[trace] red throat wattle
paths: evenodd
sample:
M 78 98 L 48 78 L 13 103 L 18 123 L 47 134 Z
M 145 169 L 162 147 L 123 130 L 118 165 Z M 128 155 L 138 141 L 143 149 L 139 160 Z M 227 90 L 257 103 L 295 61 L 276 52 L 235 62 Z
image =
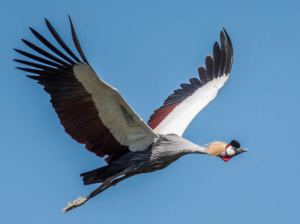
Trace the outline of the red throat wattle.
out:
M 227 162 L 233 157 L 227 156 L 222 156 L 220 157 L 223 161 Z

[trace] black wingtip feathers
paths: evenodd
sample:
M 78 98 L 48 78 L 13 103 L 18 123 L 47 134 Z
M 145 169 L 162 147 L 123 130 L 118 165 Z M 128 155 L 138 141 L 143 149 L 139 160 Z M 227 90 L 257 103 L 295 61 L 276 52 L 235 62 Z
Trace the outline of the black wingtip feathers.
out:
M 215 42 L 213 46 L 213 56 L 212 58 L 209 54 L 205 59 L 206 69 L 204 69 L 201 65 L 198 69 L 198 71 L 201 82 L 203 85 L 215 78 L 225 75 L 229 74 L 232 66 L 233 60 L 233 49 L 232 45 L 231 40 L 225 28 L 223 26 L 223 28 L 220 32 L 220 46 L 218 42 Z
M 68 17 L 70 22 L 71 30 L 73 41 L 78 52 L 82 59 L 84 63 L 89 64 L 83 52 L 77 37 L 72 21 L 70 16 L 68 13 Z

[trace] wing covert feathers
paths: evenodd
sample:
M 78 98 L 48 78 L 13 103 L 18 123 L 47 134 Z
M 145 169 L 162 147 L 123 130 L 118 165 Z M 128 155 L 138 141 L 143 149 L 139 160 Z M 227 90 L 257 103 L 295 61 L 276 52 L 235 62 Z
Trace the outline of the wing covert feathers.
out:
M 190 79 L 190 84 L 181 84 L 182 89 L 175 90 L 173 94 L 170 95 L 159 109 L 155 110 L 147 124 L 157 133 L 164 134 L 174 133 L 181 136 L 189 124 L 196 115 L 215 98 L 219 90 L 226 82 L 229 76 L 233 61 L 233 49 L 231 41 L 224 27 L 220 34 L 220 38 L 221 50 L 217 41 L 214 43 L 213 50 L 213 58 L 211 55 L 207 55 L 205 60 L 206 68 L 199 66 L 198 69 L 199 78 L 194 78 Z
M 51 97 L 50 101 L 67 133 L 76 141 L 85 145 L 88 150 L 101 157 L 108 156 L 105 160 L 110 163 L 129 151 L 138 151 L 146 149 L 149 145 L 156 141 L 158 136 L 151 130 L 132 109 L 122 97 L 118 91 L 100 79 L 89 65 L 82 50 L 77 37 L 70 17 L 72 37 L 76 48 L 83 62 L 71 51 L 52 26 L 47 19 L 45 20 L 48 28 L 53 37 L 69 56 L 59 50 L 34 29 L 30 28 L 35 37 L 41 41 L 48 49 L 55 53 L 58 57 L 53 55 L 31 43 L 25 40 L 22 40 L 26 45 L 41 55 L 41 57 L 20 50 L 14 49 L 19 53 L 35 61 L 35 62 L 13 59 L 17 62 L 34 68 L 16 68 L 35 74 L 26 76 L 37 81 Z

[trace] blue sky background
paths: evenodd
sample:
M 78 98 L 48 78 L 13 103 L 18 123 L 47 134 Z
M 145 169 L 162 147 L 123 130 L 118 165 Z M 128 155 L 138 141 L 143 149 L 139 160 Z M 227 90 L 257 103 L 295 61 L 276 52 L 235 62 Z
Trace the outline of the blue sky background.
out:
M 107 1 L 99 0 L 39 1 L 35 0 L 19 1 L 2 0 L 0 10 L 1 31 L 0 40 L 1 81 L 0 85 L 1 97 L 0 122 L 1 150 L 0 163 L 1 185 L 0 222 L 6 224 L 15 223 L 146 223 L 225 223 L 290 223 L 300 223 L 299 212 L 300 183 L 299 179 L 300 163 L 299 133 L 300 115 L 300 74 L 299 69 L 300 53 L 300 1 L 251 1 L 245 2 L 236 0 L 218 1 Z M 86 151 L 83 145 L 77 143 L 66 134 L 49 102 L 50 98 L 35 82 L 25 77 L 25 73 L 14 68 L 18 64 L 9 60 L 13 58 L 26 59 L 11 49 L 15 48 L 33 52 L 19 40 L 22 38 L 42 46 L 29 30 L 29 26 L 35 29 L 52 42 L 54 41 L 44 22 L 44 18 L 48 19 L 68 45 L 75 51 L 71 37 L 67 13 L 71 15 L 80 42 L 87 59 L 101 78 L 118 89 L 133 108 L 145 121 L 181 83 L 186 83 L 190 78 L 198 76 L 197 67 L 204 64 L 205 56 L 210 53 L 222 27 L 226 28 L 232 40 L 234 49 L 234 62 L 229 81 L 220 91 L 218 97 L 198 115 L 185 132 L 184 137 L 195 143 L 202 145 L 216 140 L 228 142 L 233 139 L 238 139 L 243 147 L 249 148 L 249 152 L 239 155 L 226 164 L 221 159 L 202 155 L 190 155 L 182 158 L 162 171 L 135 176 L 104 192 L 80 207 L 65 215 L 59 211 L 79 196 L 86 196 L 99 185 L 84 186 L 78 174 L 105 165 L 103 160 Z

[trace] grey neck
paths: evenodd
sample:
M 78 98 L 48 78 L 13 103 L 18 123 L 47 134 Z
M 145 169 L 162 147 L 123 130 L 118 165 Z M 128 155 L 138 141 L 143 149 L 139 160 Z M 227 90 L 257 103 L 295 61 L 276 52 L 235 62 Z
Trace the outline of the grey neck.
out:
M 206 149 L 203 147 L 199 146 L 195 144 L 192 145 L 192 146 L 185 150 L 189 153 L 187 154 L 206 154 Z
M 182 155 L 180 156 L 187 154 L 207 154 L 205 148 L 195 144 L 185 139 L 174 134 L 170 134 L 166 135 L 160 135 L 160 139 L 153 146 L 154 151 L 158 151 L 163 154 L 168 155 L 177 155 L 175 156 Z

